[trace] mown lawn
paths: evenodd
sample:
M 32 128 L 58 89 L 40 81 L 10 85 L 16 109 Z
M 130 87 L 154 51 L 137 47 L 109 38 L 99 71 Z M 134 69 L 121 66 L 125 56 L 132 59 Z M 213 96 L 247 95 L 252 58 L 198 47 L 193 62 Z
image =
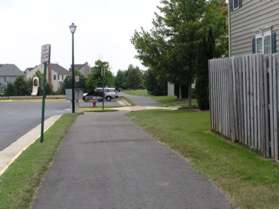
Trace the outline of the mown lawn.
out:
M 177 99 L 177 97 L 169 96 L 151 96 L 152 98 L 160 103 L 164 106 L 168 107 L 173 106 L 178 106 L 182 108 L 186 108 L 189 107 L 188 102 L 188 100 L 186 99 Z M 197 103 L 196 99 L 193 99 L 192 102 L 192 106 L 196 108 L 197 107 Z
M 124 90 L 124 93 L 126 93 L 130 95 L 137 96 L 149 96 L 149 95 L 146 89 L 137 89 L 135 90 Z
M 66 114 L 59 119 L 45 134 L 45 143 L 41 144 L 37 141 L 26 150 L 10 167 L 0 178 L 0 209 L 29 209 L 31 202 L 45 172 L 47 171 L 50 164 L 51 163 L 59 145 L 63 139 L 67 131 L 75 120 L 77 116 L 76 114 Z
M 218 185 L 229 197 L 233 207 L 247 209 L 279 209 L 279 164 L 273 161 L 265 159 L 259 155 L 238 144 L 234 144 L 212 133 L 209 129 L 209 112 L 202 112 L 164 111 L 156 110 L 150 111 L 134 112 L 129 114 L 130 118 L 168 146 L 177 151 L 187 158 L 194 168 L 206 176 Z
M 188 100 L 186 99 L 177 99 L 177 97 L 171 96 L 153 96 L 148 93 L 146 89 L 140 89 L 138 90 L 125 90 L 124 92 L 130 95 L 137 96 L 148 96 L 152 98 L 160 103 L 164 106 L 168 107 L 173 106 L 178 106 L 182 108 L 187 108 L 188 106 Z M 196 99 L 193 99 L 192 101 L 192 105 L 193 107 L 197 107 L 197 103 Z

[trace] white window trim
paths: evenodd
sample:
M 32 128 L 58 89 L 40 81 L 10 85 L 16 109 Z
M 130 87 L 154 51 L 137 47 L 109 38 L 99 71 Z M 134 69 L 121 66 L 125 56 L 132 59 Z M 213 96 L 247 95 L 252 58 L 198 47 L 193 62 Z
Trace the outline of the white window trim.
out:
M 256 53 L 258 52 L 257 45 L 257 39 L 262 38 L 262 50 L 261 50 L 263 54 L 265 54 L 264 49 L 264 41 L 266 36 L 270 36 L 271 50 L 272 52 L 272 35 L 271 37 L 272 33 L 270 29 L 269 31 L 261 32 L 262 33 L 257 33 L 255 37 L 256 39 L 255 47 L 256 49 Z

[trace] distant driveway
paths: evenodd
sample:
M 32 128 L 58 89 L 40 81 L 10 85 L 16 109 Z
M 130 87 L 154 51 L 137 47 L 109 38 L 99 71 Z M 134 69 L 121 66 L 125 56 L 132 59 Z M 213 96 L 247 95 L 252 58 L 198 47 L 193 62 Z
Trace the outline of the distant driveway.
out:
M 123 96 L 127 98 L 131 101 L 137 106 L 161 106 L 158 102 L 154 100 L 150 97 L 144 96 L 133 96 L 122 92 L 121 91 L 120 96 Z
M 0 150 L 4 149 L 19 138 L 30 130 L 37 126 L 40 122 L 41 118 L 41 104 L 38 100 L 37 102 L 31 101 L 26 102 L 24 101 L 17 101 L 13 102 L 0 102 L 0 114 L 1 118 L 0 123 Z M 46 107 L 46 118 L 54 115 L 59 114 L 70 111 L 70 103 L 63 101 L 50 101 L 52 102 L 47 102 Z

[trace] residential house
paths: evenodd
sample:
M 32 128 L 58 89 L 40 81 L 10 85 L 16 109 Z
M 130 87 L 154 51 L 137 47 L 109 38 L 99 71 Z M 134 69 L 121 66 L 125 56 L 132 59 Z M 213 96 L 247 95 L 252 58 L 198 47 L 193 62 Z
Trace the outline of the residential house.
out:
M 230 55 L 235 56 L 256 53 L 269 54 L 277 52 L 278 44 L 279 22 L 279 0 L 229 0 L 229 25 Z
M 82 75 L 86 78 L 88 77 L 91 71 L 91 69 L 88 63 L 87 62 L 83 64 L 76 64 L 75 66 L 75 70 L 79 71 L 81 75 Z M 70 70 L 71 72 L 71 69 Z
M 24 74 L 16 65 L 12 64 L 0 64 L 0 93 L 3 93 L 9 82 L 10 83 L 14 83 L 17 77 L 22 76 L 24 76 Z
M 62 88 L 63 87 L 63 83 L 66 78 L 69 74 L 69 71 L 67 70 L 63 67 L 58 64 L 51 64 L 48 66 L 47 81 L 50 86 L 51 86 L 53 91 L 56 92 Z M 35 76 L 37 72 L 43 73 L 43 66 L 42 64 L 33 68 L 29 68 L 25 70 L 25 74 L 27 79 L 31 79 Z

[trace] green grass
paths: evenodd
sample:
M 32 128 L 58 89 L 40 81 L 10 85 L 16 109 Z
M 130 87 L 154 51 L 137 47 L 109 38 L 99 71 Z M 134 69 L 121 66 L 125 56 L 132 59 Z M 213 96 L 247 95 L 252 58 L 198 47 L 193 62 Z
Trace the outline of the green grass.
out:
M 126 93 L 130 95 L 137 96 L 149 96 L 149 95 L 146 89 L 139 89 L 137 90 L 124 90 L 124 93 Z
M 134 112 L 129 114 L 130 118 L 143 127 L 161 141 L 187 158 L 194 168 L 206 176 L 218 185 L 228 196 L 232 204 L 235 208 L 250 209 L 279 209 L 279 164 L 273 161 L 265 159 L 254 152 L 249 150 L 241 145 L 235 144 L 216 135 L 209 131 L 209 112 L 202 112 L 162 111 L 158 110 L 152 111 Z
M 63 139 L 67 131 L 77 116 L 72 114 L 66 114 L 59 119 L 45 134 L 45 143 L 41 144 L 37 141 L 26 150 L 10 167 L 0 178 L 0 209 L 26 209 L 30 208 L 30 204 L 43 176 L 51 163 L 59 145 Z
M 160 103 L 164 106 L 168 107 L 173 106 L 178 106 L 182 108 L 187 108 L 188 106 L 188 100 L 186 99 L 177 99 L 177 97 L 171 96 L 151 96 L 152 98 Z M 197 107 L 197 103 L 196 99 L 193 99 L 192 101 L 192 105 L 195 109 Z
M 137 96 L 148 96 L 159 102 L 161 104 L 166 107 L 177 106 L 181 107 L 182 109 L 187 108 L 188 108 L 188 100 L 186 99 L 177 99 L 177 97 L 173 96 L 153 96 L 148 93 L 146 89 L 141 89 L 137 90 L 125 90 L 124 92 L 130 95 Z M 192 101 L 192 108 L 197 108 L 197 101 L 198 100 L 194 99 Z

